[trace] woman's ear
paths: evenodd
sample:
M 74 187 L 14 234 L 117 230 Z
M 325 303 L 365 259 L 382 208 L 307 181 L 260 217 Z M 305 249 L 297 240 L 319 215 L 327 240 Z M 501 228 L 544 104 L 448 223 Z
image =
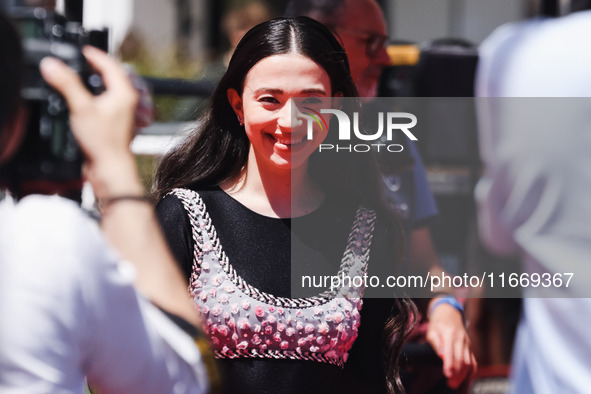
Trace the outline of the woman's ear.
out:
M 243 113 L 242 100 L 240 96 L 236 90 L 232 88 L 230 88 L 227 92 L 228 101 L 236 114 L 238 118 L 240 123 L 243 123 L 244 119 Z

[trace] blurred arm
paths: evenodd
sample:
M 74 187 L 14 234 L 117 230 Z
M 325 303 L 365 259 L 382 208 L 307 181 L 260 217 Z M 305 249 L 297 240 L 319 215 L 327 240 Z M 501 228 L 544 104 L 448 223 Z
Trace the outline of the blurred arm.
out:
M 97 49 L 86 47 L 83 52 L 90 63 L 103 77 L 107 91 L 98 96 L 92 96 L 83 86 L 77 74 L 55 59 L 44 59 L 41 68 L 44 78 L 66 98 L 70 111 L 71 127 L 86 157 L 85 171 L 99 201 L 121 196 L 144 196 L 144 191 L 139 179 L 134 159 L 129 147 L 132 137 L 133 122 L 137 96 L 123 70 L 116 61 Z M 138 274 L 134 284 L 136 289 L 158 306 L 198 326 L 198 318 L 186 292 L 186 285 L 161 232 L 152 208 L 148 201 L 122 200 L 107 206 L 104 211 L 102 227 L 107 238 L 123 259 L 132 263 Z
M 443 361 L 443 371 L 448 380 L 449 387 L 456 388 L 468 377 L 475 372 L 477 366 L 476 361 L 471 349 L 470 340 L 464 325 L 462 314 L 449 304 L 440 304 L 430 313 L 433 304 L 436 298 L 432 298 L 424 308 L 429 319 L 429 323 L 426 338 Z M 411 231 L 410 236 L 410 258 L 415 271 L 423 274 L 429 271 L 431 275 L 440 275 L 444 271 L 441 266 L 434 247 L 428 227 L 422 227 Z M 439 291 L 451 293 L 451 289 L 439 289 Z

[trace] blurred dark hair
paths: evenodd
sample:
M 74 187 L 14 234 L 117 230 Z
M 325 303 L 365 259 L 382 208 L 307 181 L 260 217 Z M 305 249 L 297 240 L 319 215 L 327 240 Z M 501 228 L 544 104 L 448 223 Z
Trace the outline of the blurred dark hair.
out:
M 571 12 L 576 12 L 580 11 L 589 10 L 591 9 L 591 1 L 589 0 L 571 0 Z
M 24 69 L 23 54 L 19 35 L 15 27 L 5 14 L 0 9 L 0 142 L 4 142 L 5 139 L 10 132 L 6 127 L 13 119 L 21 103 L 20 92 Z
M 567 14 L 591 9 L 591 0 L 571 0 L 565 3 L 566 8 L 564 8 L 561 0 L 527 0 L 524 2 L 525 10 L 525 15 L 529 18 L 542 16 L 547 17 L 557 17 L 567 15 Z

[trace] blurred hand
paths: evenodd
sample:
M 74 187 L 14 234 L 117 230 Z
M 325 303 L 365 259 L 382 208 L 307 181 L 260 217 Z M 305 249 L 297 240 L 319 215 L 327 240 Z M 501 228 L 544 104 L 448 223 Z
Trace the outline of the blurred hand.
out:
M 127 151 L 132 138 L 132 128 L 134 117 L 134 110 L 137 103 L 137 95 L 124 70 L 117 61 L 98 49 L 87 46 L 82 51 L 90 64 L 103 78 L 106 89 L 104 93 L 98 96 L 93 96 L 84 86 L 77 73 L 55 58 L 45 58 L 41 63 L 41 72 L 46 81 L 54 88 L 63 95 L 68 104 L 72 129 L 89 162 L 93 162 L 105 155 Z
M 447 304 L 440 304 L 435 308 L 430 316 L 426 338 L 433 348 L 443 361 L 443 372 L 448 381 L 448 385 L 454 389 L 458 388 L 464 380 L 472 377 L 476 373 L 477 363 L 471 349 L 469 337 L 463 323 L 461 313 L 453 307 Z
M 153 122 L 154 110 L 152 96 L 148 83 L 135 71 L 131 65 L 125 64 L 124 66 L 128 77 L 138 95 L 138 102 L 135 111 L 135 116 L 134 129 L 137 130 L 148 126 Z
M 134 114 L 138 98 L 135 90 L 122 66 L 115 60 L 96 48 L 84 47 L 83 52 L 90 65 L 102 76 L 106 91 L 94 97 L 84 86 L 76 73 L 59 60 L 51 58 L 44 59 L 41 64 L 41 72 L 46 81 L 66 98 L 70 112 L 70 124 L 73 132 L 86 156 L 85 172 L 99 200 L 123 196 L 143 196 L 144 190 L 138 176 L 134 157 L 129 148 L 133 136 Z M 186 290 L 186 283 L 169 249 L 150 204 L 129 200 L 124 200 L 114 204 L 103 212 L 101 226 L 110 244 L 118 251 L 121 258 L 133 264 L 136 270 L 135 288 L 159 307 L 182 318 L 198 327 L 200 322 Z
M 137 94 L 121 65 L 117 61 L 98 49 L 88 46 L 83 49 L 84 55 L 92 67 L 102 76 L 106 89 L 104 93 L 94 96 L 85 88 L 77 73 L 55 58 L 45 58 L 41 63 L 41 72 L 46 81 L 66 99 L 70 112 L 70 124 L 73 132 L 86 157 L 85 172 L 99 198 L 118 194 L 143 193 L 142 189 L 137 187 L 135 163 L 129 148 L 133 135 L 134 113 L 138 99 Z

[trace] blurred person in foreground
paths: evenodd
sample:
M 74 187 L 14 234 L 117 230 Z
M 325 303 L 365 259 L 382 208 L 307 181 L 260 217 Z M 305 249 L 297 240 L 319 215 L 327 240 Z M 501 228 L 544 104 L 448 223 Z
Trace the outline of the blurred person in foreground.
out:
M 46 81 L 65 97 L 69 105 L 71 127 L 86 157 L 85 171 L 103 208 L 101 228 L 73 202 L 56 196 L 30 195 L 17 202 L 7 198 L 0 202 L 0 365 L 0 392 L 23 393 L 82 393 L 85 381 L 103 393 L 205 393 L 209 385 L 203 356 L 196 344 L 198 319 L 183 289 L 183 280 L 161 234 L 151 206 L 144 197 L 133 156 L 129 150 L 137 95 L 121 67 L 111 58 L 97 49 L 86 47 L 83 52 L 90 64 L 103 76 L 106 92 L 94 97 L 85 89 L 76 73 L 56 59 L 46 58 L 41 63 L 41 72 Z M 20 97 L 20 83 L 23 78 L 23 55 L 18 34 L 7 17 L 0 14 L 0 165 L 6 165 L 19 149 L 26 130 L 27 107 Z
M 361 97 L 373 98 L 377 95 L 379 79 L 383 68 L 391 63 L 384 47 L 388 38 L 383 12 L 376 0 L 294 0 L 288 4 L 286 12 L 287 16 L 304 15 L 316 19 L 332 29 L 339 37 L 348 56 L 352 76 Z M 428 271 L 435 276 L 444 272 L 434 248 L 428 224 L 437 214 L 434 198 L 427 182 L 426 175 L 421 159 L 412 141 L 405 141 L 405 148 L 410 156 L 410 166 L 398 169 L 398 181 L 401 185 L 399 191 L 393 192 L 384 186 L 385 198 L 393 203 L 399 197 L 393 197 L 395 192 L 409 197 L 405 202 L 411 207 L 407 210 L 408 216 L 401 215 L 408 239 L 408 258 L 412 272 L 423 274 Z M 428 319 L 426 338 L 443 361 L 443 372 L 450 388 L 456 388 L 476 371 L 476 362 L 471 350 L 469 337 L 464 326 L 461 305 L 450 297 L 435 297 L 422 306 L 422 311 Z
M 588 293 L 590 277 L 588 273 L 591 251 L 591 174 L 591 125 L 588 99 L 591 95 L 591 52 L 586 50 L 591 32 L 591 11 L 587 10 L 556 19 L 540 18 L 505 25 L 497 29 L 483 42 L 477 78 L 477 95 L 487 99 L 478 99 L 480 148 L 486 170 L 476 189 L 480 235 L 485 245 L 496 255 L 521 257 L 524 275 L 538 274 L 544 281 L 542 287 L 529 286 L 523 289 L 523 310 L 514 348 L 511 377 L 513 393 L 587 393 L 591 384 L 591 343 L 588 336 L 591 323 L 591 300 Z M 552 279 L 567 272 L 574 273 L 570 286 L 560 286 Z M 571 2 L 571 6 L 589 9 L 589 2 Z

